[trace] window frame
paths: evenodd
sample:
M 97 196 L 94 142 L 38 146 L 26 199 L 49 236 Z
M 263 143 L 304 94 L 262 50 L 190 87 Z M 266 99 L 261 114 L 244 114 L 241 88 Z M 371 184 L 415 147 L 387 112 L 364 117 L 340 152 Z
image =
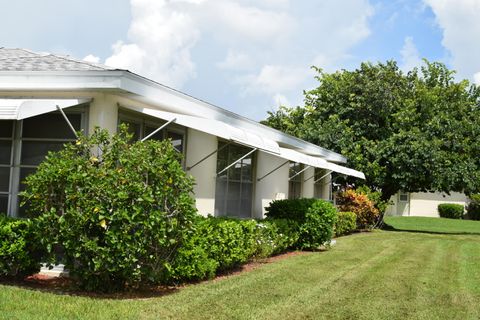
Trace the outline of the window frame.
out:
M 298 199 L 302 198 L 303 192 L 303 186 L 304 172 L 302 172 L 293 178 L 294 179 L 289 178 L 301 171 L 304 170 L 305 166 L 304 164 L 297 162 L 290 161 L 289 164 L 288 188 L 288 199 Z M 296 185 L 298 184 L 297 188 L 292 188 L 292 186 Z M 298 167 L 298 169 L 294 171 L 293 167 Z M 295 191 L 292 190 L 295 189 Z
M 409 193 L 402 190 L 403 191 L 399 191 L 399 202 L 404 203 L 408 203 L 410 199 L 410 197 Z M 404 200 L 402 200 L 402 196 L 404 196 L 407 198 Z
M 65 143 L 75 141 L 75 138 L 39 138 L 23 137 L 24 118 L 23 120 L 13 120 L 13 130 L 10 171 L 10 175 L 7 210 L 7 215 L 13 217 L 20 217 L 19 213 L 21 212 L 19 204 L 20 200 L 19 193 L 21 189 L 22 182 L 20 180 L 22 169 L 36 169 L 39 165 L 27 164 L 22 164 L 22 160 L 23 142 L 33 141 L 34 142 L 61 142 Z M 66 115 L 79 114 L 80 116 L 80 129 L 88 133 L 89 104 L 82 104 L 64 110 Z M 58 111 L 53 111 L 44 114 L 62 114 Z M 3 191 L 1 194 L 5 194 Z
M 256 174 L 257 152 L 253 152 L 251 155 L 250 174 L 250 181 L 245 180 L 241 171 L 240 174 L 240 179 L 236 179 L 230 178 L 229 172 L 234 169 L 232 167 L 225 172 L 225 179 L 221 176 L 216 176 L 215 181 L 215 190 L 214 213 L 215 216 L 226 217 L 230 217 L 240 219 L 250 219 L 254 217 L 254 206 L 256 183 Z M 226 187 L 222 201 L 221 208 L 227 210 L 229 198 L 228 196 L 229 186 L 230 183 L 239 183 L 240 192 L 243 190 L 244 184 L 250 184 L 249 207 L 249 216 L 229 215 L 229 212 L 219 212 L 219 199 L 217 197 L 219 193 L 218 187 L 219 185 L 219 180 L 222 180 L 226 183 Z M 230 152 L 232 147 L 237 147 L 251 149 L 250 147 L 241 144 L 231 143 L 223 139 L 217 138 L 217 150 L 220 150 Z M 240 213 L 242 209 L 242 193 L 240 194 L 236 210 L 237 209 Z M 230 159 L 230 154 L 228 155 L 226 167 L 238 159 Z M 217 155 L 217 159 L 216 172 L 219 172 L 225 168 L 219 167 L 218 153 Z M 229 144 L 227 145 L 224 149 L 222 144 Z M 249 151 L 245 150 L 245 154 Z
M 132 122 L 140 125 L 140 135 L 139 140 L 140 140 L 147 136 L 146 131 L 146 127 L 153 127 L 156 129 L 168 122 L 163 120 L 140 113 L 135 112 L 127 109 L 119 108 L 117 122 L 117 131 L 122 121 Z M 161 130 L 162 136 L 162 140 L 166 140 L 168 137 L 168 133 L 170 132 L 178 134 L 183 135 L 182 150 L 178 151 L 183 155 L 182 160 L 182 166 L 185 170 L 186 147 L 188 139 L 187 138 L 188 131 L 186 127 L 181 126 L 175 123 L 171 123 L 166 127 Z

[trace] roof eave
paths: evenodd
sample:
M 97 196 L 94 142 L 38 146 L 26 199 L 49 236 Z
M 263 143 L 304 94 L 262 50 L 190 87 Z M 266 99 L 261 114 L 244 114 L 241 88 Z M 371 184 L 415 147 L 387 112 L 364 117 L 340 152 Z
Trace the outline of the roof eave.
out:
M 287 145 L 304 153 L 322 157 L 332 162 L 345 163 L 347 159 L 339 154 L 261 124 L 257 122 L 201 100 L 126 70 L 104 70 L 96 71 L 91 70 L 87 71 L 0 71 L 0 91 L 42 90 L 63 90 L 67 91 L 84 90 L 119 90 L 135 99 L 156 105 L 171 111 L 223 121 L 231 125 L 240 127 L 244 129 L 254 130 L 276 141 Z

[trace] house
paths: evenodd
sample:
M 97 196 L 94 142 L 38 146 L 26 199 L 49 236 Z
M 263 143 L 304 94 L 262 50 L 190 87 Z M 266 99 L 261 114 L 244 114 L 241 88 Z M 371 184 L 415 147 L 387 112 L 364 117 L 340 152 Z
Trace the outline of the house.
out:
M 387 209 L 386 214 L 396 216 L 416 216 L 435 217 L 439 217 L 438 211 L 437 209 L 439 204 L 444 203 L 450 203 L 459 204 L 466 206 L 469 202 L 468 198 L 464 193 L 452 192 L 449 194 L 438 192 L 421 192 L 417 193 L 399 192 L 390 199 L 392 204 Z
M 198 210 L 201 214 L 208 215 L 263 218 L 264 208 L 274 199 L 305 197 L 331 198 L 331 174 L 335 173 L 353 176 L 364 179 L 363 173 L 341 166 L 347 160 L 341 155 L 260 124 L 256 122 L 188 95 L 126 70 L 117 69 L 53 54 L 41 54 L 22 49 L 0 48 L 0 211 L 19 218 L 25 214 L 25 208 L 19 207 L 19 193 L 23 188 L 22 180 L 34 171 L 49 150 L 59 150 L 63 144 L 75 140 L 75 129 L 90 132 L 98 126 L 114 133 L 122 122 L 128 124 L 136 139 L 171 139 L 175 148 L 184 155 L 183 168 L 196 179 L 194 191 Z

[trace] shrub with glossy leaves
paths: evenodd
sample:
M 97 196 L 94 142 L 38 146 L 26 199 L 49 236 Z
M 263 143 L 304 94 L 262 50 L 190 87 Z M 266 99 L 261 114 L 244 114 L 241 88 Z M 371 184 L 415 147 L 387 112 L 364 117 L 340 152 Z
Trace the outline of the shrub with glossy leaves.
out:
M 470 202 L 467 206 L 466 208 L 467 214 L 468 219 L 475 220 L 480 220 L 480 194 L 474 194 L 469 196 L 470 198 Z
M 337 217 L 337 210 L 333 204 L 327 201 L 321 200 L 316 200 L 308 210 L 307 210 L 304 222 L 300 226 L 299 238 L 298 243 L 298 247 L 302 249 L 317 249 L 321 246 L 329 243 L 333 235 L 333 230 Z
M 366 194 L 358 192 L 352 189 L 347 189 L 347 190 L 340 192 L 336 196 L 336 202 L 338 207 L 340 211 L 345 212 L 354 212 L 356 215 L 356 221 L 358 229 L 370 229 L 374 227 L 378 221 L 380 217 L 380 213 L 378 209 L 374 206 L 374 203 L 370 200 Z
M 462 219 L 464 212 L 464 206 L 459 204 L 445 203 L 441 204 L 439 204 L 438 207 L 439 216 L 443 218 L 458 219 Z
M 183 239 L 183 234 L 190 229 L 196 212 L 192 192 L 193 180 L 184 173 L 179 161 L 179 155 L 169 141 L 150 141 L 130 143 L 131 139 L 126 127 L 122 126 L 120 133 L 111 137 L 106 131 L 97 129 L 90 137 L 82 136 L 73 144 L 67 144 L 62 151 L 49 154 L 35 173 L 26 179 L 27 188 L 22 197 L 29 203 L 33 214 L 38 215 L 35 225 L 44 245 L 50 251 L 50 262 L 64 262 L 70 273 L 82 288 L 89 290 L 113 290 L 142 285 L 159 283 L 164 275 L 166 266 L 172 261 Z M 63 252 L 63 256 L 58 257 L 57 252 Z
M 272 201 L 266 209 L 265 215 L 269 218 L 278 219 L 285 219 L 297 221 L 303 221 L 305 218 L 307 210 L 317 201 L 317 199 L 311 198 L 302 198 L 298 199 L 292 199 L 276 200 Z
M 338 236 L 346 235 L 352 233 L 356 228 L 356 214 L 353 212 L 338 212 L 338 216 L 337 220 L 335 224 L 335 235 Z
M 32 231 L 32 222 L 26 219 L 18 220 L 0 217 L 0 275 L 5 276 L 23 277 L 38 272 L 40 268 L 40 261 L 41 253 L 40 249 L 37 245 L 37 241 L 35 235 Z

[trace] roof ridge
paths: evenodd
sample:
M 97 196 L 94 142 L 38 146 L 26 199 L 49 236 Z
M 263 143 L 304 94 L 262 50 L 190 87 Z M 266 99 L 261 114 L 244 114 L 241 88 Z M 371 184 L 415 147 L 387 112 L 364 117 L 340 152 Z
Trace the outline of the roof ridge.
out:
M 66 61 L 71 61 L 91 66 L 91 67 L 95 67 L 100 68 L 104 70 L 110 70 L 114 69 L 102 64 L 93 63 L 86 61 L 77 59 L 70 56 L 69 55 L 63 56 L 56 54 L 51 53 L 48 55 L 53 56 L 62 59 Z

